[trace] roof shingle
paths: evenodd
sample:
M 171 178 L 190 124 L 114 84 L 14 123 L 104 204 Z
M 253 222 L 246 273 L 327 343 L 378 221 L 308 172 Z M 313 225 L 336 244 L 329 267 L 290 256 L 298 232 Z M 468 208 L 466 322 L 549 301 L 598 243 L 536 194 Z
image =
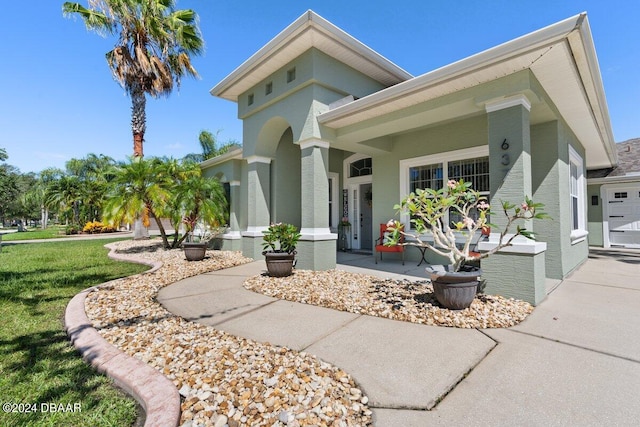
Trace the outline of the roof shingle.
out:
M 616 144 L 619 164 L 614 168 L 599 169 L 587 171 L 587 179 L 611 177 L 619 177 L 634 173 L 640 173 L 640 138 L 635 138 Z

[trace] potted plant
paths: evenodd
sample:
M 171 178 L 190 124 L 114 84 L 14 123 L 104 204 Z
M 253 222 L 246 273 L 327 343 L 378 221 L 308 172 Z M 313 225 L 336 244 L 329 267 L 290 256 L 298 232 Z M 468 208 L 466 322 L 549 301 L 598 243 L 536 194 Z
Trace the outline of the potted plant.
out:
M 185 239 L 182 243 L 183 250 L 186 258 L 189 261 L 199 261 L 205 258 L 208 243 L 208 236 L 206 232 L 198 233 L 193 233 L 198 227 L 197 222 L 199 218 L 189 217 L 185 217 L 182 221 L 186 229 L 185 234 Z
M 339 233 L 340 249 L 343 251 L 347 251 L 350 246 L 347 241 L 348 239 L 348 235 L 350 232 L 351 223 L 349 221 L 348 217 L 342 217 L 339 224 Z
M 204 259 L 211 242 L 218 240 L 223 233 L 226 227 L 216 226 L 208 226 L 201 223 L 194 222 L 192 218 L 186 217 L 183 222 L 188 230 L 186 234 L 186 238 L 182 245 L 185 257 L 188 261 L 199 261 Z
M 263 251 L 269 275 L 273 277 L 285 277 L 291 275 L 294 264 L 296 251 L 295 251 L 297 243 L 300 237 L 300 234 L 294 225 L 285 223 L 278 223 L 270 225 L 267 231 L 263 232 Z
M 400 211 L 409 213 L 411 217 L 412 231 L 405 231 L 398 220 L 390 220 L 388 224 L 390 233 L 385 245 L 413 245 L 427 248 L 449 260 L 449 265 L 428 267 L 426 271 L 430 274 L 436 298 L 441 305 L 451 309 L 463 309 L 470 305 L 479 289 L 481 270 L 477 267 L 470 266 L 469 263 L 485 258 L 505 247 L 510 246 L 518 235 L 534 240 L 533 233 L 518 225 L 514 233 L 510 234 L 511 227 L 517 220 L 542 219 L 549 217 L 543 210 L 544 204 L 534 202 L 528 198 L 519 206 L 506 202 L 502 202 L 502 209 L 507 218 L 506 224 L 500 235 L 497 246 L 486 252 L 480 253 L 471 251 L 472 242 L 480 231 L 494 226 L 487 221 L 492 212 L 486 198 L 473 189 L 470 182 L 450 180 L 444 188 L 438 190 L 428 189 L 419 189 L 411 193 L 394 208 Z M 458 221 L 447 221 L 452 213 L 457 217 Z M 410 238 L 401 243 L 399 238 L 403 235 Z M 423 236 L 432 236 L 433 242 L 427 241 Z

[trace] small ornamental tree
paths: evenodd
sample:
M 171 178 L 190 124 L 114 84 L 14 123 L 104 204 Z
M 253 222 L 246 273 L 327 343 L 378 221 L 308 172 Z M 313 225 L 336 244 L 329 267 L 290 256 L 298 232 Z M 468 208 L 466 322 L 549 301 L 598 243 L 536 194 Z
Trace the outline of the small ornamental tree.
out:
M 471 244 L 477 232 L 488 227 L 497 227 L 488 222 L 491 212 L 487 199 L 474 189 L 469 182 L 450 180 L 444 188 L 438 190 L 428 189 L 417 189 L 393 207 L 400 212 L 406 212 L 411 216 L 412 231 L 405 231 L 398 220 L 390 220 L 387 225 L 390 233 L 384 244 L 389 246 L 400 245 L 412 245 L 428 248 L 437 254 L 448 258 L 454 271 L 458 271 L 465 263 L 485 258 L 512 244 L 517 235 L 535 240 L 534 233 L 516 224 L 515 233 L 511 233 L 512 226 L 520 220 L 541 219 L 550 218 L 543 210 L 544 204 L 535 203 L 528 197 L 518 206 L 508 202 L 502 202 L 502 210 L 508 221 L 501 232 L 498 245 L 486 252 L 475 255 L 470 254 Z M 451 212 L 461 219 L 456 222 L 448 222 Z M 433 237 L 433 243 L 424 239 L 425 234 Z M 465 237 L 463 245 L 458 244 L 460 235 Z M 411 238 L 400 243 L 401 235 Z

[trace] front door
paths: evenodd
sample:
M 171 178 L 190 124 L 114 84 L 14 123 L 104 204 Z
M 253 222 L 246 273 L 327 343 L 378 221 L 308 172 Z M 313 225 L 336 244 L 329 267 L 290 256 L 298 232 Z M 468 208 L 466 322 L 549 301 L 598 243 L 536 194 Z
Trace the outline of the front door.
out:
M 362 154 L 354 154 L 343 161 L 344 185 L 348 191 L 348 198 L 345 200 L 351 226 L 350 247 L 355 250 L 371 251 L 373 249 L 372 222 L 372 158 Z
M 372 183 L 360 184 L 360 194 L 359 203 L 360 207 L 359 212 L 360 213 L 359 224 L 361 240 L 360 243 L 360 249 L 365 250 L 372 250 L 373 246 L 372 231 Z

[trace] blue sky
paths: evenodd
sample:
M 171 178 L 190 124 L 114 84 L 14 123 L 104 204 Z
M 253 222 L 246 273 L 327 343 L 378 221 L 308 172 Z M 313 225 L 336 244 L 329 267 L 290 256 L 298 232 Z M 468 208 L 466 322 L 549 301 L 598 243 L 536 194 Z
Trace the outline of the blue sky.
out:
M 582 1 L 565 0 L 451 1 L 418 0 L 389 2 L 352 0 L 245 0 L 177 0 L 177 8 L 192 8 L 198 13 L 206 47 L 205 55 L 193 59 L 200 76 L 199 80 L 185 79 L 180 89 L 169 97 L 147 102 L 147 130 L 144 147 L 146 156 L 164 155 L 179 158 L 191 152 L 199 152 L 198 135 L 201 130 L 220 131 L 221 140 L 242 140 L 242 128 L 234 103 L 212 97 L 208 92 L 211 88 L 305 11 L 311 9 L 414 75 L 419 75 L 587 10 L 599 61 L 616 142 L 640 136 L 640 33 L 637 22 L 640 11 L 640 2 L 636 0 Z M 103 38 L 86 30 L 81 20 L 63 18 L 61 11 L 62 0 L 31 0 L 28 7 L 17 1 L 3 3 L 3 23 L 0 27 L 2 68 L 0 83 L 0 144 L 9 154 L 8 163 L 18 167 L 22 172 L 37 172 L 47 167 L 62 167 L 70 158 L 81 158 L 90 153 L 105 154 L 122 161 L 131 154 L 130 99 L 113 79 L 104 59 L 104 54 L 113 47 L 115 40 Z

